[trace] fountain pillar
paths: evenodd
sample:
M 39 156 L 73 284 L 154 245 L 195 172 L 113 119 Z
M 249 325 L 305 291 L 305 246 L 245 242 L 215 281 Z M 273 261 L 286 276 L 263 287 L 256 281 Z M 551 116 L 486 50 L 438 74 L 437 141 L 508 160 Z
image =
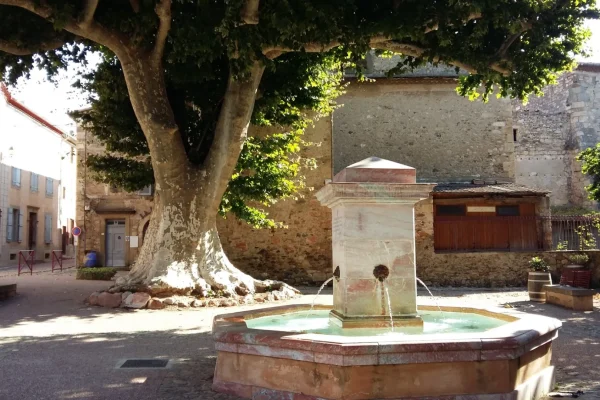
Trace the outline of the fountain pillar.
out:
M 395 326 L 419 325 L 423 323 L 417 314 L 416 301 L 415 229 L 413 204 L 428 197 L 435 184 L 416 184 L 416 169 L 374 156 L 349 166 L 338 174 L 316 194 L 319 201 L 332 209 L 332 229 L 334 288 L 334 307 L 331 313 L 334 321 L 345 327 L 381 327 L 390 326 L 390 313 Z M 389 290 L 389 303 L 385 289 Z

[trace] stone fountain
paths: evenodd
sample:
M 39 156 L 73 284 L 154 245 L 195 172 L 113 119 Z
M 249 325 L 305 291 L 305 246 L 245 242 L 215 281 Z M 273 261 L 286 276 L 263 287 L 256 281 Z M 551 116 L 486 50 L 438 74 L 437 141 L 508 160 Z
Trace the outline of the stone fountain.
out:
M 416 306 L 414 203 L 428 197 L 432 184 L 416 184 L 416 171 L 410 167 L 373 157 L 347 167 L 316 194 L 322 204 L 332 208 L 334 299 L 333 306 L 290 305 L 256 309 L 216 316 L 212 325 L 218 355 L 212 389 L 255 400 L 420 399 L 483 399 L 488 400 L 537 399 L 552 390 L 554 373 L 551 363 L 551 347 L 561 323 L 554 319 L 503 309 L 460 308 Z
M 334 307 L 331 314 L 342 327 L 375 327 L 390 326 L 390 319 L 395 326 L 422 325 L 416 309 L 416 288 L 414 203 L 429 197 L 434 184 L 416 184 L 416 172 L 414 168 L 379 158 L 372 157 L 349 166 L 334 177 L 333 182 L 326 185 L 316 195 L 322 205 L 332 208 L 332 220 L 333 262 L 336 279 L 334 286 Z M 389 293 L 389 304 L 387 296 L 386 288 Z

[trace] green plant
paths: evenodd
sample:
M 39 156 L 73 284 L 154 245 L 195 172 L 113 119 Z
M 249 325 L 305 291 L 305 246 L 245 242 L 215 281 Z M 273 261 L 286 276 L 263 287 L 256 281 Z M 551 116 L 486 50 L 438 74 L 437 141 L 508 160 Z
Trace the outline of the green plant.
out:
M 533 257 L 529 262 L 530 269 L 533 271 L 538 272 L 549 272 L 549 267 L 545 261 L 540 257 Z
M 83 280 L 110 280 L 115 275 L 117 271 L 115 268 L 107 267 L 101 267 L 97 268 L 82 268 L 77 270 L 76 279 Z
M 559 241 L 556 246 L 556 249 L 554 250 L 560 251 L 564 251 L 568 250 L 568 241 L 564 240 L 565 241 Z
M 573 254 L 567 255 L 567 259 L 572 263 L 576 265 L 585 265 L 589 261 L 589 257 L 587 254 L 583 253 L 577 253 Z

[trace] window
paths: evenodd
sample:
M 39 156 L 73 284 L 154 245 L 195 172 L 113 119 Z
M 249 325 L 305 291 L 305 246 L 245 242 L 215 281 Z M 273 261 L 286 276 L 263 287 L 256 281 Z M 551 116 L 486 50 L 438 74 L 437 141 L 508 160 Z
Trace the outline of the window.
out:
M 520 216 L 519 208 L 518 204 L 514 206 L 497 206 L 496 209 L 496 215 L 499 216 Z
M 16 187 L 20 187 L 21 185 L 21 170 L 18 168 L 12 167 L 12 185 Z
M 46 186 L 45 190 L 46 196 L 51 197 L 53 196 L 54 182 L 52 178 L 46 178 Z
M 52 242 L 52 215 L 50 214 L 45 214 L 44 236 L 44 240 L 46 244 L 51 244 Z
M 31 192 L 38 192 L 39 182 L 39 175 L 32 172 L 31 174 L 30 187 Z
M 21 242 L 23 235 L 23 216 L 18 208 L 8 208 L 7 224 L 6 237 L 7 242 Z
M 64 186 L 62 189 L 62 198 L 65 199 L 66 197 L 66 189 Z
M 437 205 L 436 208 L 436 215 L 439 216 L 462 216 L 466 215 L 466 209 L 465 205 Z
M 517 130 L 515 127 L 513 130 L 513 141 L 516 142 L 517 142 Z
M 141 190 L 137 192 L 139 194 L 137 195 L 146 196 L 151 196 L 152 194 L 152 185 L 148 185 Z

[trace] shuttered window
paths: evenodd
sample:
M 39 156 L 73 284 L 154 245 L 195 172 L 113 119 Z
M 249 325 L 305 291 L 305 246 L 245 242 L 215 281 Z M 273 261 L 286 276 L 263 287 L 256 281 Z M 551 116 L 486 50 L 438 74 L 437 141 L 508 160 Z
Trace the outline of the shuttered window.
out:
M 7 223 L 6 238 L 7 242 L 12 242 L 14 239 L 14 214 L 13 216 L 14 209 L 12 208 L 8 208 L 7 219 Z
M 53 196 L 54 183 L 52 178 L 46 178 L 46 188 L 45 193 L 46 191 L 46 196 L 51 197 Z
M 16 241 L 21 242 L 23 237 L 23 216 L 19 209 L 15 208 L 8 208 L 7 222 L 6 237 L 7 242 L 12 242 Z
M 52 243 L 52 215 L 50 214 L 45 214 L 44 238 L 46 244 L 48 244 Z
M 38 192 L 39 184 L 39 175 L 35 173 L 32 172 L 31 174 L 30 189 L 33 192 Z
M 12 175 L 12 185 L 16 187 L 20 187 L 21 185 L 21 170 L 18 168 L 12 167 L 11 173 Z

